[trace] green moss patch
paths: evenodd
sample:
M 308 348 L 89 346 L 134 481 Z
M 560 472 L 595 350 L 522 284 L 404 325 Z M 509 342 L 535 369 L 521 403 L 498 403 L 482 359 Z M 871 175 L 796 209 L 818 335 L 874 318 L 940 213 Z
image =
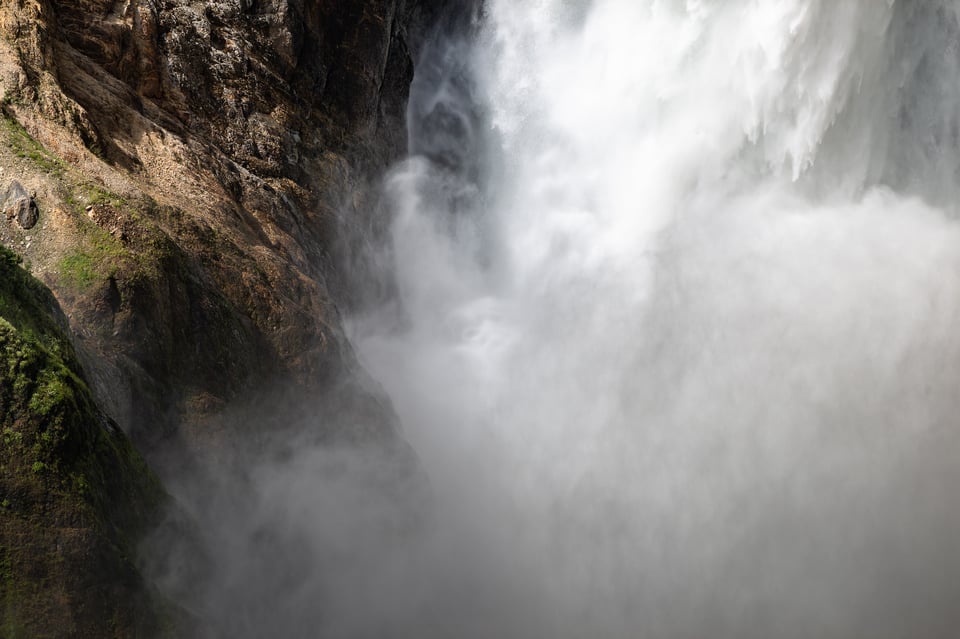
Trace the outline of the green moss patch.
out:
M 85 290 L 91 287 L 98 279 L 98 264 L 94 257 L 84 252 L 75 251 L 61 258 L 57 264 L 57 271 L 64 284 L 79 290 Z
M 159 623 L 154 603 L 133 562 L 139 538 L 157 521 L 166 498 L 158 481 L 124 435 L 96 407 L 74 353 L 62 330 L 62 317 L 49 291 L 19 267 L 17 257 L 0 247 L 0 637 L 57 637 L 152 636 Z
M 5 103 L 0 109 L 0 126 L 4 132 L 6 144 L 14 153 L 17 157 L 27 160 L 43 172 L 56 176 L 62 175 L 66 167 L 64 163 L 48 151 L 36 140 L 32 137 L 16 119 L 9 110 Z
M 78 237 L 73 250 L 61 257 L 56 264 L 58 285 L 82 294 L 109 278 L 115 278 L 121 282 L 129 282 L 161 279 L 161 262 L 169 257 L 171 243 L 165 234 L 153 223 L 143 217 L 140 210 L 157 206 L 149 199 L 132 201 L 95 184 L 82 183 L 64 189 L 63 197 L 74 217 Z

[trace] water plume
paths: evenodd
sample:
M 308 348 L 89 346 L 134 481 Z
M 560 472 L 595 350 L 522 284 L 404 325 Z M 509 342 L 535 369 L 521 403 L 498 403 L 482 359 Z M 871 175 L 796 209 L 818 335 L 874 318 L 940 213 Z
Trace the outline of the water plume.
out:
M 464 523 L 519 572 L 500 576 L 535 600 L 523 630 L 492 624 L 501 635 L 534 636 L 945 636 L 956 623 L 958 518 L 949 487 L 960 477 L 956 428 L 960 239 L 955 221 L 957 5 L 951 2 L 746 2 L 597 0 L 591 3 L 489 1 L 468 59 L 469 89 L 451 94 L 449 84 L 419 75 L 411 109 L 414 156 L 389 176 L 395 272 L 406 321 L 401 330 L 374 315 L 357 320 L 355 337 L 368 368 L 387 388 L 437 490 L 440 514 Z M 453 131 L 485 136 L 479 173 L 421 150 Z M 418 125 L 440 110 L 463 114 L 463 100 L 474 102 L 442 137 Z
M 383 202 L 391 223 L 389 242 L 369 263 L 389 267 L 391 297 L 350 319 L 352 339 L 368 372 L 388 391 L 422 473 L 395 472 L 393 455 L 301 439 L 281 443 L 284 454 L 251 456 L 240 482 L 232 471 L 208 470 L 223 480 L 210 499 L 191 498 L 192 483 L 177 491 L 204 529 L 210 564 L 203 586 L 175 592 L 224 636 L 474 638 L 947 637 L 960 625 L 960 514 L 954 488 L 960 484 L 960 227 L 955 220 L 960 136 L 960 3 L 946 0 L 782 0 L 487 0 L 478 14 L 463 11 L 442 24 L 418 61 L 409 110 L 410 157 L 385 176 Z

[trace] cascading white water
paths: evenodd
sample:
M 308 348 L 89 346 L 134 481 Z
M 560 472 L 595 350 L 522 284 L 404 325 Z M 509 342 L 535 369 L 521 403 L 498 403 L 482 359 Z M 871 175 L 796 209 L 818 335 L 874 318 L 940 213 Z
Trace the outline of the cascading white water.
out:
M 960 509 L 955 493 L 960 469 L 960 228 L 954 220 L 960 152 L 958 2 L 926 0 L 579 0 L 488 0 L 476 41 L 432 60 L 442 68 L 414 89 L 413 151 L 442 147 L 454 153 L 415 155 L 392 173 L 386 186 L 395 216 L 392 251 L 405 321 L 399 325 L 384 310 L 355 321 L 355 341 L 367 367 L 387 389 L 437 494 L 436 532 L 415 545 L 396 573 L 420 582 L 395 617 L 399 633 L 421 636 L 609 637 L 945 637 L 960 624 Z M 463 65 L 472 91 L 454 91 L 442 64 Z M 441 111 L 447 126 L 417 125 Z
M 428 480 L 410 476 L 408 457 L 372 447 L 331 447 L 311 434 L 363 414 L 318 401 L 317 428 L 301 423 L 218 464 L 178 475 L 168 484 L 197 525 L 188 535 L 177 525 L 156 532 L 147 575 L 215 637 L 454 638 L 937 638 L 954 636 L 960 620 L 960 433 L 960 189 L 960 0 L 485 0 L 483 17 L 468 38 L 455 12 L 419 60 L 409 110 L 412 155 L 390 173 L 384 186 L 393 224 L 390 246 L 370 264 L 391 264 L 397 298 L 350 322 L 365 367 L 387 388 Z

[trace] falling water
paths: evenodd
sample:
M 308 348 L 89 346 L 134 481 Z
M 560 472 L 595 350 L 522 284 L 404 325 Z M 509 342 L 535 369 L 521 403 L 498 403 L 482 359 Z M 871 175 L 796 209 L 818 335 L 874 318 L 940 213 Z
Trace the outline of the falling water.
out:
M 410 156 L 384 178 L 392 234 L 370 264 L 387 265 L 393 295 L 349 320 L 353 341 L 367 370 L 389 393 L 421 472 L 388 451 L 328 446 L 310 435 L 358 413 L 326 407 L 294 437 L 190 474 L 168 471 L 169 486 L 194 522 L 155 534 L 147 575 L 211 637 L 486 639 L 781 639 L 944 639 L 960 626 L 960 210 L 960 0 L 485 0 L 480 16 L 451 15 L 422 51 L 409 103 Z
M 960 171 L 960 3 L 947 0 L 529 0 L 489 0 L 469 33 L 439 34 L 419 63 L 410 109 L 411 156 L 387 176 L 386 191 L 393 217 L 390 253 L 399 299 L 353 322 L 354 340 L 368 370 L 386 387 L 433 489 L 434 512 L 421 538 L 390 551 L 390 575 L 378 568 L 367 606 L 399 637 L 947 637 L 960 625 L 960 339 L 960 228 L 956 220 Z M 372 627 L 354 626 L 340 636 L 366 636 Z

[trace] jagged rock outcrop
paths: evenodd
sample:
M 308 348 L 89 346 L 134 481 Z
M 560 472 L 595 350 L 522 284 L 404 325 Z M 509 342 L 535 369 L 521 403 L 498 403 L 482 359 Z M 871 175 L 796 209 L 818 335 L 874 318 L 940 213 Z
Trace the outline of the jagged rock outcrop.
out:
M 6 116 L 36 148 L 16 155 L 41 161 L 18 165 L 16 177 L 38 192 L 38 202 L 56 218 L 27 237 L 15 229 L 5 233 L 65 305 L 97 393 L 117 420 L 147 446 L 178 432 L 201 440 L 223 427 L 217 416 L 231 403 L 277 387 L 322 396 L 345 369 L 356 368 L 337 314 L 332 257 L 344 219 L 360 218 L 377 196 L 369 181 L 405 150 L 404 110 L 413 69 L 411 54 L 436 8 L 433 3 L 410 0 L 357 0 L 350 2 L 308 2 L 301 0 L 230 0 L 200 4 L 177 0 L 86 0 L 60 4 L 49 0 L 3 0 L 0 4 L 0 87 Z M 360 381 L 337 389 L 337 401 L 353 393 L 357 405 L 367 402 L 370 390 Z M 389 432 L 389 409 L 371 421 L 368 409 L 363 421 L 367 434 Z M 45 237 L 52 226 L 58 227 L 58 240 Z M 111 241 L 87 240 L 104 232 Z
M 44 317 L 60 317 L 53 300 L 3 253 L 0 262 L 0 352 L 7 355 L 0 377 L 0 423 L 4 428 L 0 464 L 0 636 L 152 637 L 177 615 L 158 606 L 135 566 L 136 540 L 164 498 L 162 490 L 118 427 L 151 458 L 170 448 L 203 456 L 244 435 L 303 421 L 322 439 L 396 441 L 392 411 L 356 364 L 337 309 L 345 298 L 333 257 L 348 225 L 364 225 L 376 199 L 375 178 L 405 150 L 404 114 L 416 47 L 441 4 L 440 0 L 228 0 L 200 3 L 177 0 L 0 0 L 0 182 L 20 184 L 11 220 L 0 218 L 0 243 L 15 250 L 63 308 L 63 327 Z M 316 402 L 327 408 L 318 421 Z

